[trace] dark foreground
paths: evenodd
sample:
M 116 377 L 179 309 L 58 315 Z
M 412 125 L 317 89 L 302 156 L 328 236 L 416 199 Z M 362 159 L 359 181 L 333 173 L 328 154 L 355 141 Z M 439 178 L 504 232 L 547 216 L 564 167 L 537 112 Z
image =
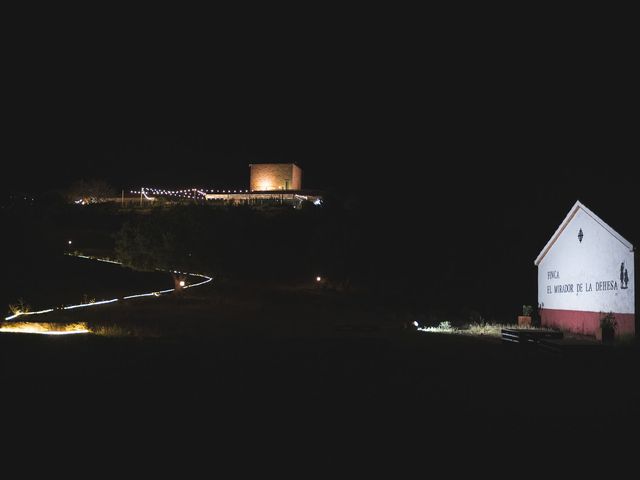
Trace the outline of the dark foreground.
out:
M 71 406 L 99 414 L 102 408 L 126 413 L 162 410 L 167 415 L 198 415 L 201 420 L 228 420 L 227 414 L 280 416 L 283 421 L 319 415 L 355 415 L 435 417 L 518 417 L 563 418 L 579 416 L 591 419 L 623 419 L 640 414 L 640 393 L 637 379 L 638 351 L 579 351 L 563 358 L 486 341 L 448 335 L 418 335 L 408 332 L 385 338 L 353 335 L 333 338 L 265 339 L 258 338 L 188 339 L 181 340 L 114 338 L 91 336 L 50 337 L 25 335 L 1 335 L 0 340 L 2 355 L 2 379 L 14 406 L 20 400 L 42 404 L 45 409 Z
M 214 416 L 228 408 L 250 412 L 269 411 L 355 413 L 371 410 L 389 416 L 409 412 L 416 416 L 502 416 L 620 418 L 640 415 L 640 392 L 634 372 L 638 371 L 638 352 L 633 350 L 573 352 L 562 357 L 535 351 L 521 351 L 518 347 L 458 336 L 407 332 L 387 338 L 347 335 L 334 338 L 264 339 L 258 338 L 188 339 L 176 340 L 160 339 L 108 338 L 88 335 L 57 337 L 3 334 L 0 338 L 2 357 L 2 377 L 6 385 L 13 385 L 11 398 L 40 399 L 46 404 L 61 402 L 90 408 L 94 405 L 163 406 L 168 409 L 203 409 L 201 413 Z
M 343 312 L 334 301 L 314 292 L 303 298 L 308 310 L 298 305 L 296 313 L 281 311 L 276 298 L 272 308 L 255 297 L 237 306 L 215 300 L 214 288 L 186 296 L 142 301 L 126 306 L 96 308 L 91 315 L 101 319 L 120 317 L 126 310 L 128 323 L 149 321 L 149 317 L 165 318 L 153 323 L 153 331 L 177 324 L 184 329 L 169 337 L 119 336 L 66 336 L 0 335 L 1 376 L 3 388 L 3 411 L 10 413 L 4 423 L 56 423 L 56 428 L 81 430 L 79 438 L 102 439 L 113 433 L 122 441 L 134 441 L 129 435 L 139 435 L 146 442 L 196 442 L 202 449 L 214 439 L 239 447 L 258 441 L 261 451 L 281 449 L 275 439 L 283 436 L 288 449 L 318 443 L 328 446 L 346 445 L 347 451 L 367 445 L 413 448 L 435 441 L 462 448 L 509 449 L 515 439 L 544 437 L 547 441 L 557 441 L 560 435 L 575 434 L 577 425 L 592 439 L 603 428 L 634 435 L 640 414 L 639 351 L 635 344 L 608 349 L 588 348 L 557 355 L 505 345 L 495 339 L 418 333 L 395 322 L 386 323 L 373 313 L 368 323 L 365 313 Z M 345 318 L 359 319 L 347 326 Z M 505 429 L 511 433 L 492 437 Z

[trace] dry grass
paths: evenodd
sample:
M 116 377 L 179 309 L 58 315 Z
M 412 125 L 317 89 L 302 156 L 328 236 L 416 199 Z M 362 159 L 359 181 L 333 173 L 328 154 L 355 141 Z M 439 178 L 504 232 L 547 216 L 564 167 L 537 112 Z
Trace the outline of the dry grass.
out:
M 457 328 L 453 327 L 447 322 L 443 322 L 437 327 L 431 327 L 421 328 L 420 331 L 432 333 L 449 333 L 466 335 L 500 337 L 501 335 L 501 330 L 507 328 L 511 329 L 528 330 L 551 331 L 550 329 L 537 327 L 525 326 L 514 324 L 484 323 L 474 323 L 470 324 L 464 328 Z
M 543 331 L 552 331 L 551 329 L 540 327 L 536 327 L 523 325 L 523 326 L 516 324 L 489 324 L 485 323 L 485 324 L 474 323 L 469 325 L 468 329 L 462 331 L 474 335 L 487 335 L 500 336 L 502 329 L 530 330 Z
M 142 338 L 159 338 L 163 336 L 161 326 L 155 325 L 149 325 L 148 323 L 138 324 L 130 322 L 123 323 L 91 322 L 90 329 L 93 334 L 109 337 L 123 337 L 132 336 Z
M 9 311 L 10 311 L 12 315 L 19 315 L 27 313 L 31 311 L 31 307 L 28 304 L 27 305 L 21 297 L 16 304 L 10 304 L 9 307 Z

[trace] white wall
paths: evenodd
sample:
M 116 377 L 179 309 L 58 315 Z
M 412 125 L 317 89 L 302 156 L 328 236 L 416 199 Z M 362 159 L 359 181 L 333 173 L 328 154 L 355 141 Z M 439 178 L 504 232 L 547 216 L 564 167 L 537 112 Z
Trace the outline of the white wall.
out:
M 597 312 L 634 313 L 635 305 L 634 297 L 635 283 L 633 252 L 599 223 L 580 208 L 538 266 L 538 302 L 548 309 L 571 310 Z M 622 289 L 620 279 L 620 266 L 623 261 L 627 270 L 629 280 L 627 289 Z M 578 235 L 580 228 L 583 233 L 583 241 L 579 242 Z M 559 278 L 549 278 L 549 272 L 558 272 L 552 275 Z

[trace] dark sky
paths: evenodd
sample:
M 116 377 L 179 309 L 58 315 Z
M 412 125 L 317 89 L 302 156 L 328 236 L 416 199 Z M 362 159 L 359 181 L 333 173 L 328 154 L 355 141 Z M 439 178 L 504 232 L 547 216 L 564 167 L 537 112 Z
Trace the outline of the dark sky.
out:
M 275 99 L 235 92 L 240 100 L 226 98 L 217 104 L 211 100 L 181 104 L 169 98 L 137 104 L 131 92 L 113 105 L 103 98 L 93 98 L 63 89 L 59 98 L 37 95 L 21 106 L 20 118 L 8 128 L 4 165 L 13 173 L 10 183 L 20 188 L 55 189 L 79 178 L 104 177 L 119 186 L 145 184 L 173 186 L 207 185 L 218 186 L 247 184 L 247 164 L 253 161 L 295 161 L 304 167 L 306 186 L 323 188 L 370 185 L 379 188 L 395 188 L 422 181 L 419 169 L 429 176 L 463 174 L 468 166 L 478 181 L 493 182 L 499 174 L 506 183 L 551 180 L 566 169 L 580 176 L 593 172 L 599 178 L 618 164 L 617 171 L 637 156 L 631 111 L 621 94 L 608 93 L 606 101 L 582 85 L 569 92 L 539 87 L 532 91 L 532 82 L 517 86 L 478 81 L 471 87 L 445 85 L 441 82 L 407 86 L 397 82 L 380 89 L 381 85 L 368 85 L 357 91 L 337 88 L 319 98 L 315 91 L 319 84 L 310 83 L 306 92 L 273 90 L 263 95 L 281 94 Z M 392 162 L 398 170 L 391 177 L 375 164 Z
M 470 203 L 509 212 L 514 208 L 536 213 L 538 205 L 559 205 L 551 211 L 562 216 L 578 197 L 597 212 L 635 204 L 635 179 L 629 169 L 638 157 L 633 70 L 624 39 L 589 30 L 578 32 L 560 24 L 542 30 L 540 25 L 482 26 L 465 17 L 436 28 L 435 16 L 410 24 L 363 17 L 346 12 L 329 22 L 300 23 L 290 28 L 246 16 L 223 29 L 226 19 L 208 17 L 208 26 L 172 23 L 152 32 L 140 29 L 139 37 L 121 36 L 104 25 L 86 25 L 79 34 L 45 31 L 52 35 L 23 36 L 13 44 L 7 59 L 8 80 L 2 186 L 6 190 L 38 192 L 62 188 L 80 178 L 104 178 L 118 188 L 149 186 L 186 187 L 243 187 L 248 183 L 248 163 L 255 161 L 295 161 L 304 168 L 304 186 L 351 193 L 436 202 L 439 208 L 453 212 Z M 86 33 L 96 26 L 99 34 Z

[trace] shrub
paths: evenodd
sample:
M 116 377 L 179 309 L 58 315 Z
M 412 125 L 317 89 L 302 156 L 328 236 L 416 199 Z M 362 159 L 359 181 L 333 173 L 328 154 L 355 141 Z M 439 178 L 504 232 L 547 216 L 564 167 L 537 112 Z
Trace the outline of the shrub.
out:
M 85 305 L 88 304 L 92 304 L 96 302 L 96 300 L 94 297 L 90 297 L 85 293 L 83 295 L 81 304 Z
M 600 326 L 602 330 L 606 330 L 613 331 L 617 326 L 617 322 L 613 313 L 609 312 L 605 314 L 601 312 Z
M 448 321 L 442 321 L 444 322 L 440 322 L 438 328 L 442 330 L 452 330 L 452 327 L 450 322 Z
M 542 326 L 542 307 L 539 303 L 535 309 L 533 309 L 532 320 L 532 326 L 539 328 Z
M 25 302 L 21 297 L 17 302 L 16 304 L 11 304 L 9 305 L 9 309 L 12 315 L 18 315 L 28 313 L 31 309 L 29 305 L 25 303 Z

